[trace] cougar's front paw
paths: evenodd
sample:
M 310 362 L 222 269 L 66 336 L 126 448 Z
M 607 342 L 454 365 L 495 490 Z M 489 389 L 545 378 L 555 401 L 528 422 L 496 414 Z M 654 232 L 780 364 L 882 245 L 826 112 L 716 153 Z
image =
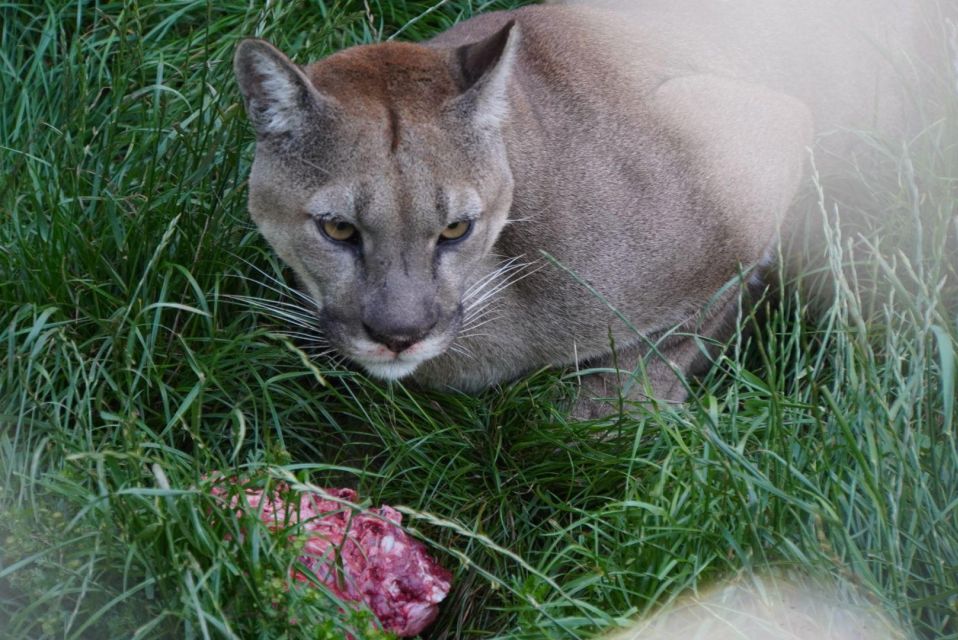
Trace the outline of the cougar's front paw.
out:
M 578 394 L 573 401 L 569 413 L 570 418 L 582 421 L 599 419 L 618 414 L 623 404 L 620 397 L 621 391 L 619 376 L 611 374 L 593 374 L 580 377 Z
M 573 402 L 568 415 L 575 420 L 590 420 L 599 419 L 622 413 L 633 413 L 637 406 L 641 405 L 647 408 L 658 403 L 671 404 L 681 404 L 688 399 L 687 385 L 671 369 L 665 370 L 651 369 L 647 380 L 636 379 L 634 374 L 627 372 L 596 374 L 581 377 L 579 393 Z

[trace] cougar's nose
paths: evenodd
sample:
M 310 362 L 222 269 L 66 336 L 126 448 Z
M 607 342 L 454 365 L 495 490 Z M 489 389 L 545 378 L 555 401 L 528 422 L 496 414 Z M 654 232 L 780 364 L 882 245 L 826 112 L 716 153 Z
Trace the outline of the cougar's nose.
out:
M 385 346 L 395 353 L 401 353 L 424 338 L 437 323 L 433 322 L 427 326 L 381 326 L 371 325 L 364 322 L 363 326 L 368 336 L 376 342 Z

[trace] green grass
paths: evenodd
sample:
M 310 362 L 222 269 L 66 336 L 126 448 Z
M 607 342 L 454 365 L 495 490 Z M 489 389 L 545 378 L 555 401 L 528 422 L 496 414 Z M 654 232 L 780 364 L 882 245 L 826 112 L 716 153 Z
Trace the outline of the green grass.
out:
M 928 127 L 908 142 L 872 139 L 869 161 L 806 188 L 810 225 L 825 234 L 827 246 L 742 325 L 753 327 L 695 387 L 694 402 L 598 423 L 569 423 L 559 407 L 572 388 L 560 375 L 548 371 L 478 397 L 408 391 L 399 385 L 385 387 L 311 356 L 311 344 L 283 334 L 291 327 L 243 299 L 289 300 L 285 272 L 257 235 L 245 213 L 245 182 L 253 144 L 231 76 L 230 59 L 238 37 L 257 33 L 306 61 L 354 43 L 391 36 L 420 39 L 478 11 L 521 2 L 376 2 L 274 2 L 263 8 L 244 2 L 49 2 L 0 3 L 0 528 L 0 635 L 4 638 L 313 638 L 376 635 L 363 612 L 347 617 L 322 589 L 285 589 L 297 546 L 255 523 L 216 518 L 202 476 L 215 468 L 270 483 L 282 478 L 324 486 L 356 486 L 369 503 L 401 505 L 408 525 L 455 573 L 455 588 L 426 637 L 583 638 L 661 605 L 686 589 L 746 570 L 785 566 L 828 575 L 865 591 L 912 635 L 958 639 L 958 448 L 956 444 L 958 103 L 952 71 L 943 69 L 938 93 L 924 97 Z

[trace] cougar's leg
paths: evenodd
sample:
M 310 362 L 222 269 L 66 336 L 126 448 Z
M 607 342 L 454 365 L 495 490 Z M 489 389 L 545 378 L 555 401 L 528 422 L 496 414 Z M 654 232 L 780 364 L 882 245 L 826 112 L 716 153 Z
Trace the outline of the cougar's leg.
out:
M 590 419 L 603 417 L 618 412 L 622 400 L 627 411 L 629 403 L 648 401 L 652 398 L 669 403 L 681 403 L 687 399 L 687 379 L 706 372 L 732 335 L 743 300 L 738 287 L 733 287 L 723 293 L 707 310 L 697 315 L 673 331 L 651 336 L 634 345 L 617 349 L 614 353 L 583 364 L 582 369 L 610 369 L 610 371 L 582 376 L 579 394 L 572 407 L 571 416 L 577 419 Z

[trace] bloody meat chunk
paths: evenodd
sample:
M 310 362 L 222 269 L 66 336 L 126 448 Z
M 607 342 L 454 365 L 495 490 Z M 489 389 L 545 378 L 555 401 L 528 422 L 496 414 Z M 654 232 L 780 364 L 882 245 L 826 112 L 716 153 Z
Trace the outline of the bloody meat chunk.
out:
M 293 493 L 282 482 L 270 495 L 264 496 L 263 490 L 248 488 L 243 490 L 249 506 L 258 510 L 261 520 L 274 529 L 284 529 L 298 523 L 308 537 L 300 562 L 344 601 L 363 601 L 377 617 L 385 629 L 403 637 L 416 636 L 434 620 L 438 613 L 438 605 L 447 595 L 451 586 L 451 574 L 430 557 L 422 543 L 410 537 L 401 527 L 402 515 L 388 505 L 357 512 L 342 502 L 357 503 L 358 495 L 351 489 L 329 489 L 324 493 Z M 225 496 L 229 491 L 220 484 L 212 489 L 214 495 Z M 243 507 L 235 493 L 230 501 L 230 508 Z M 308 581 L 307 575 L 297 571 L 293 576 L 300 581 Z

